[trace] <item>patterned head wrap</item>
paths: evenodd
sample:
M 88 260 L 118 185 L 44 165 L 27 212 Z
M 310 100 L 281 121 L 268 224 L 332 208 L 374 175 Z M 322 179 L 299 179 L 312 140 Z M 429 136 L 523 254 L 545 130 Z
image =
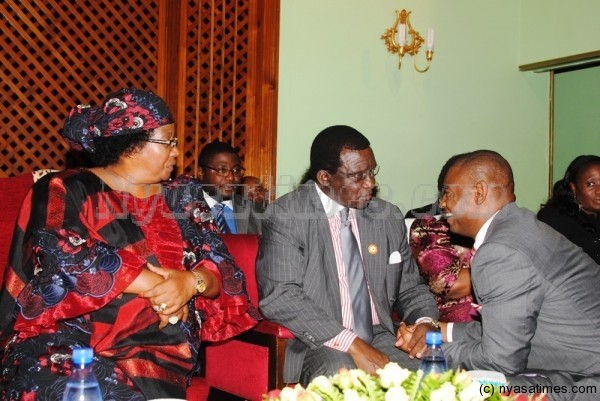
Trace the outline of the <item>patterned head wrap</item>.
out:
M 105 137 L 138 133 L 157 128 L 174 122 L 168 107 L 163 99 L 151 92 L 130 88 L 109 94 L 101 106 L 97 107 L 92 107 L 88 105 L 79 105 L 72 109 L 69 116 L 66 120 L 63 129 L 62 134 L 68 141 L 74 150 L 84 150 L 90 153 L 95 153 L 94 138 Z

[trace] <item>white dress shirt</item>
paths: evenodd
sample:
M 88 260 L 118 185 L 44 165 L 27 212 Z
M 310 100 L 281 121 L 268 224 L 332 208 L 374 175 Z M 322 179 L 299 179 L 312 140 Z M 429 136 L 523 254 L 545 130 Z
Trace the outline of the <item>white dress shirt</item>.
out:
M 216 216 L 214 210 L 214 206 L 218 203 L 222 204 L 231 210 L 231 213 L 226 213 L 224 209 L 224 216 L 227 224 L 232 234 L 233 233 L 237 233 L 237 229 L 233 215 L 234 210 L 233 207 L 233 200 L 226 200 L 219 202 L 212 197 L 205 191 L 203 191 L 204 198 L 210 208 L 214 219 Z
M 476 235 L 473 247 L 476 252 L 478 248 L 482 245 L 487 234 L 487 232 L 491 223 L 499 211 L 495 212 L 482 226 Z M 446 327 L 446 334 L 447 342 L 452 342 L 453 340 L 452 333 L 454 322 L 449 322 Z
M 346 329 L 323 344 L 327 346 L 345 352 L 347 351 L 357 335 L 347 328 L 353 327 L 353 319 L 352 308 L 345 266 L 342 255 L 342 248 L 340 234 L 341 222 L 339 213 L 344 207 L 329 197 L 315 184 L 317 192 L 325 210 L 328 220 L 336 262 L 341 300 L 342 324 Z M 348 218 L 351 222 L 352 230 L 358 242 L 362 258 L 362 250 L 360 246 L 360 235 L 358 231 L 355 213 L 355 209 L 350 208 Z M 378 325 L 380 322 L 370 293 L 371 308 L 373 325 Z

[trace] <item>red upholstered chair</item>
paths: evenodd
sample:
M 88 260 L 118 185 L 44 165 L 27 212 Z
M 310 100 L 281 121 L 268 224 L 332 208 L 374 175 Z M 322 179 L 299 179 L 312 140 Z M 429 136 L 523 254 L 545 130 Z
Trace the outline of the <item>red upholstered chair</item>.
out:
M 292 333 L 277 324 L 263 320 L 256 328 L 232 339 L 218 343 L 204 344 L 204 359 L 205 365 L 204 376 L 211 387 L 242 398 L 249 401 L 262 400 L 262 395 L 271 389 L 280 388 L 284 386 L 282 375 L 285 345 L 287 339 L 293 338 Z M 239 267 L 243 270 L 246 278 L 248 292 L 253 302 L 258 306 L 258 292 L 255 274 L 255 263 L 258 250 L 258 235 L 250 234 L 224 234 L 222 238 Z
M 0 217 L 0 287 L 3 282 L 4 270 L 8 260 L 9 254 L 9 250 L 16 221 L 22 203 L 29 190 L 35 181 L 52 170 L 38 170 L 32 173 L 25 173 L 18 176 L 4 178 L 0 178 L 0 206 L 1 210 Z
M 22 202 L 34 181 L 34 176 L 37 178 L 43 174 L 35 173 L 25 173 L 18 176 L 6 178 L 0 178 L 0 205 L 1 209 L 0 218 L 0 286 L 3 281 L 4 272 L 8 259 L 10 245 L 14 228 Z M 188 401 L 206 401 L 208 397 L 209 389 L 208 385 L 205 379 L 200 377 L 194 377 L 191 386 L 188 388 L 186 397 Z
M 208 399 L 209 391 L 209 386 L 205 379 L 201 377 L 193 377 L 191 384 L 186 393 L 186 401 L 205 401 Z
M 0 178 L 0 206 L 2 210 L 0 214 L 0 287 L 3 282 L 4 270 L 8 261 L 9 250 L 16 221 L 22 203 L 26 195 L 33 183 L 33 176 L 30 172 L 18 176 L 6 178 Z

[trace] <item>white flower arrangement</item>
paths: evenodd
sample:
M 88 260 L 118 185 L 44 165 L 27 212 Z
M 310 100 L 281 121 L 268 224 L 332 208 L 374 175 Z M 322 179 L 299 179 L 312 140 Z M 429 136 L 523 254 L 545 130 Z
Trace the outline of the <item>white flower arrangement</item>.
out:
M 442 374 L 433 374 L 423 377 L 423 372 L 404 369 L 394 362 L 390 362 L 382 369 L 377 370 L 377 376 L 370 375 L 359 369 L 342 369 L 332 377 L 318 376 L 305 388 L 299 384 L 294 387 L 287 387 L 281 390 L 273 390 L 263 396 L 263 401 L 484 401 L 507 401 L 513 399 L 495 392 L 491 394 L 481 390 L 479 382 L 473 380 L 467 372 L 450 370 Z

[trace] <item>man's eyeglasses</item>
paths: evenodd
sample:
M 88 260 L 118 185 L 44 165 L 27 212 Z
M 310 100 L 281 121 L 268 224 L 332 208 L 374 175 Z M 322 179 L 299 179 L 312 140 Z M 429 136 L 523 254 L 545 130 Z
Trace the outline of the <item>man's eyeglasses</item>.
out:
M 222 177 L 227 177 L 231 172 L 234 176 L 239 177 L 243 176 L 246 170 L 246 169 L 240 166 L 236 166 L 231 169 L 226 168 L 224 167 L 220 167 L 216 168 L 205 165 L 202 165 L 202 167 L 215 171 L 217 175 L 221 176 Z
M 345 173 L 338 171 L 338 173 L 353 181 L 357 183 L 362 182 L 368 179 L 369 178 L 374 177 L 379 173 L 380 167 L 379 165 L 374 168 L 369 170 L 368 170 L 360 172 L 350 173 Z
M 175 148 L 177 146 L 178 142 L 178 138 L 174 138 L 169 140 L 157 139 L 153 139 L 149 138 L 144 140 L 144 141 L 154 143 L 162 144 L 167 146 L 171 148 Z

